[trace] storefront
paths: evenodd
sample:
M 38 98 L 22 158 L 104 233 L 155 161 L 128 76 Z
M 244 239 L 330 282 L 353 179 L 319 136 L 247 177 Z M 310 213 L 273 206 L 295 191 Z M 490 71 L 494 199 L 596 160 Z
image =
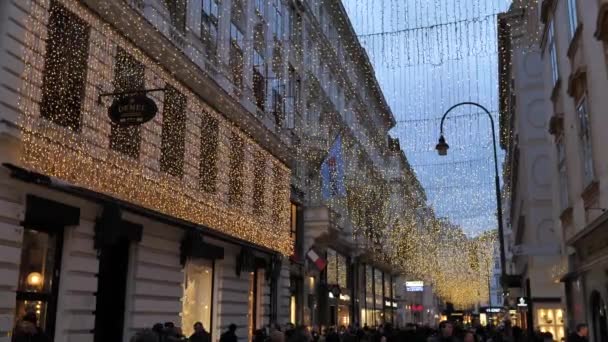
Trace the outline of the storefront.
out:
M 590 340 L 599 341 L 608 341 L 608 318 L 606 305 L 608 296 L 608 275 L 605 271 L 608 267 L 608 211 L 598 217 L 567 241 L 568 245 L 574 247 L 576 252 L 570 259 L 570 267 L 571 271 L 566 278 L 567 302 L 568 308 L 573 312 L 569 313 L 569 322 L 576 324 L 583 322 L 589 323 Z M 551 318 L 548 311 L 546 317 Z M 585 319 L 577 322 L 576 319 Z M 552 315 L 556 317 L 557 312 Z
M 332 326 L 343 326 L 347 327 L 352 321 L 353 310 L 352 305 L 352 286 L 349 286 L 352 276 L 350 273 L 351 268 L 349 258 L 330 248 L 327 248 L 327 264 L 326 281 L 331 290 L 328 291 L 329 301 L 329 324 Z
M 367 264 L 361 266 L 364 271 L 364 282 L 365 286 L 364 299 L 364 305 L 361 309 L 361 321 L 363 325 L 374 326 L 389 323 L 394 324 L 396 320 L 396 314 L 398 305 L 394 297 L 394 291 L 395 285 L 392 276 L 388 273 L 386 273 L 379 269 Z

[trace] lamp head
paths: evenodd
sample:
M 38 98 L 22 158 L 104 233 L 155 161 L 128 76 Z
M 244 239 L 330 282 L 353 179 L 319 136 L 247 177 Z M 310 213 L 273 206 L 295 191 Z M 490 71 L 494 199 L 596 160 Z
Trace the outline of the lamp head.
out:
M 444 134 L 440 135 L 438 144 L 436 146 L 436 150 L 437 150 L 439 155 L 442 156 L 448 155 L 447 154 L 447 152 L 449 148 L 449 146 L 446 142 L 446 141 L 444 137 L 443 135 Z

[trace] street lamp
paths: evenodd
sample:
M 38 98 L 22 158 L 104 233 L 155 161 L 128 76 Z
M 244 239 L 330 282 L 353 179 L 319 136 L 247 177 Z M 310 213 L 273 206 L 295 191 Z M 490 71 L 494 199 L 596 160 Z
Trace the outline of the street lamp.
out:
M 497 211 L 498 229 L 500 249 L 501 273 L 502 279 L 504 279 L 506 274 L 505 263 L 504 237 L 503 233 L 502 210 L 500 191 L 500 187 L 498 167 L 496 140 L 494 124 L 494 121 L 490 112 L 483 106 L 474 102 L 463 102 L 453 106 L 445 112 L 441 120 L 440 127 L 440 134 L 439 141 L 436 148 L 440 156 L 445 156 L 449 147 L 445 139 L 443 129 L 444 120 L 449 113 L 456 108 L 465 105 L 471 105 L 480 108 L 487 114 L 490 119 L 491 123 L 493 146 L 495 169 L 495 176 L 496 198 Z

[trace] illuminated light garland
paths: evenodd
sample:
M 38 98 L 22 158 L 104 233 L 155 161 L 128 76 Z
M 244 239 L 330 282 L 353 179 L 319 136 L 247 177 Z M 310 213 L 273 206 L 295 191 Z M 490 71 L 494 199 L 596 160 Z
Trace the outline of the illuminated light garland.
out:
M 142 128 L 140 161 L 135 161 L 107 149 L 110 126 L 104 114 L 105 106 L 99 107 L 93 103 L 98 90 L 91 83 L 87 84 L 85 103 L 83 107 L 83 130 L 80 135 L 53 126 L 36 117 L 41 93 L 40 88 L 44 40 L 29 32 L 26 41 L 36 49 L 26 51 L 26 70 L 21 105 L 24 115 L 24 163 L 35 169 L 74 183 L 131 200 L 135 199 L 145 205 L 187 220 L 208 225 L 223 232 L 290 254 L 293 242 L 286 234 L 289 205 L 289 171 L 270 156 L 266 158 L 266 177 L 273 186 L 256 186 L 254 161 L 260 148 L 241 133 L 247 147 L 243 155 L 242 189 L 234 189 L 243 194 L 240 209 L 235 209 L 227 200 L 229 185 L 225 180 L 230 168 L 224 157 L 231 155 L 230 137 L 237 131 L 203 104 L 196 104 L 188 90 L 176 83 L 151 60 L 145 56 L 75 1 L 61 0 L 65 5 L 92 26 L 90 67 L 88 79 L 111 85 L 114 66 L 112 60 L 117 45 L 124 48 L 139 61 L 146 61 L 146 87 L 162 87 L 167 81 L 187 98 L 187 119 L 196 124 L 187 127 L 182 181 L 158 172 L 162 139 L 162 115 Z M 382 171 L 371 160 L 371 155 L 386 148 L 386 138 L 381 134 L 364 128 L 371 126 L 366 121 L 376 109 L 368 105 L 370 85 L 375 82 L 373 69 L 349 61 L 329 66 L 324 62 L 334 51 L 321 44 L 315 44 L 313 50 L 306 47 L 311 41 L 320 42 L 316 33 L 303 38 L 307 42 L 299 47 L 278 46 L 272 58 L 265 58 L 274 65 L 284 63 L 281 57 L 296 49 L 296 53 L 311 57 L 311 64 L 323 64 L 323 69 L 315 72 L 323 86 L 305 102 L 319 102 L 310 115 L 322 115 L 319 108 L 323 102 L 336 103 L 347 95 L 351 100 L 337 119 L 324 122 L 320 128 L 336 134 L 343 119 L 353 111 L 357 124 L 351 133 L 345 134 L 344 145 L 348 171 L 347 178 L 348 197 L 327 203 L 332 209 L 348 211 L 355 239 L 369 241 L 375 259 L 395 266 L 404 265 L 402 271 L 427 276 L 443 297 L 461 306 L 483 297 L 477 289 L 482 288 L 464 263 L 458 262 L 457 254 L 470 244 L 459 234 L 449 234 L 440 239 L 441 226 L 431 213 L 425 214 L 430 221 L 423 225 L 418 222 L 421 210 L 426 210 L 426 196 L 413 172 L 407 172 L 400 181 L 407 186 L 401 203 L 392 202 L 388 196 L 393 190 L 387 184 Z M 219 126 L 216 195 L 201 193 L 199 180 L 214 175 L 201 176 L 196 160 L 214 158 L 198 148 L 200 137 L 196 132 L 207 124 L 199 123 L 203 111 L 220 120 Z M 453 67 L 448 60 L 418 50 L 416 57 L 396 54 L 395 60 L 386 63 L 393 68 L 428 61 L 445 61 L 440 66 L 416 75 L 426 82 L 415 89 L 420 94 L 432 87 L 426 80 Z M 41 7 L 33 1 L 31 31 L 44 37 L 48 4 Z M 320 158 L 301 145 L 296 147 L 296 158 L 306 164 L 303 168 L 310 174 L 319 172 L 312 165 L 318 164 Z M 264 203 L 282 203 L 285 207 L 273 206 L 264 219 L 252 214 L 260 192 L 264 194 Z M 313 179 L 307 204 L 322 204 L 319 184 Z M 295 131 L 301 135 L 319 128 L 303 123 Z M 244 85 L 241 97 L 253 101 L 248 86 Z M 163 112 L 163 95 L 153 94 L 154 98 Z M 416 36 L 431 41 L 423 29 L 417 30 Z M 449 32 L 434 30 L 435 37 L 449 37 Z M 394 94 L 390 102 L 393 108 L 401 109 Z M 343 74 L 357 74 L 357 80 L 346 80 Z M 344 48 L 358 48 L 358 43 L 346 43 Z M 406 227 L 410 235 L 395 234 Z M 238 67 L 248 67 L 248 61 L 241 60 Z M 463 80 L 452 92 L 465 88 Z M 90 171 L 82 174 L 73 171 L 81 169 Z M 305 87 L 315 83 L 307 78 Z M 327 85 L 339 86 L 336 92 Z M 429 252 L 427 246 L 436 246 Z M 437 251 L 445 246 L 444 253 Z M 273 70 L 281 77 L 280 70 Z M 306 70 L 298 70 L 303 76 Z M 431 112 L 427 108 L 420 113 Z
M 32 2 L 32 13 L 28 20 L 26 40 L 24 80 L 20 102 L 22 113 L 22 164 L 33 170 L 158 211 L 165 214 L 209 227 L 230 235 L 276 250 L 285 255 L 292 255 L 293 241 L 289 234 L 289 201 L 290 195 L 289 170 L 225 120 L 216 114 L 147 57 L 74 0 L 56 0 L 91 28 L 78 34 L 87 35 L 89 41 L 88 74 L 79 125 L 73 126 L 76 130 L 59 126 L 52 122 L 61 122 L 65 108 L 55 108 L 56 117 L 40 118 L 40 101 L 43 97 L 40 73 L 44 68 L 45 37 L 49 18 L 49 4 Z M 174 164 L 175 156 L 165 162 L 173 172 L 183 173 L 183 177 L 175 177 L 159 171 L 163 141 L 161 133 L 170 122 L 161 127 L 163 108 L 163 95 L 151 95 L 159 105 L 160 114 L 152 122 L 142 125 L 141 150 L 139 161 L 109 149 L 110 124 L 106 114 L 107 104 L 98 105 L 94 99 L 99 92 L 98 84 L 111 84 L 114 66 L 113 57 L 118 45 L 145 66 L 145 83 L 148 88 L 158 88 L 169 84 L 185 97 L 187 103 L 185 107 L 179 104 L 172 105 L 176 111 L 184 110 L 187 122 L 183 151 L 177 153 L 183 155 L 182 165 Z M 219 124 L 217 193 L 208 195 L 199 187 L 198 165 L 191 164 L 191 160 L 198 160 L 201 120 L 202 112 L 215 118 Z M 225 176 L 228 172 L 226 150 L 231 147 L 227 135 L 237 136 L 242 142 L 242 180 L 235 192 L 241 193 L 242 199 L 237 205 L 228 202 Z M 264 215 L 254 215 L 250 193 L 254 163 L 252 155 L 253 150 L 262 155 L 267 164 L 265 173 L 274 175 L 273 182 L 262 191 L 269 208 Z M 59 88 L 58 98 L 52 105 L 61 104 L 62 96 L 72 96 Z M 183 148 L 167 139 L 166 146 L 175 151 Z M 46 69 L 49 74 L 54 69 Z

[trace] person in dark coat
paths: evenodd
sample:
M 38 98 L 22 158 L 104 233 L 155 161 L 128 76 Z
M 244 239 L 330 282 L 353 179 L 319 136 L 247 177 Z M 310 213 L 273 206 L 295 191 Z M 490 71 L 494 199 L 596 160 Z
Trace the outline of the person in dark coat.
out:
M 194 333 L 190 336 L 188 341 L 191 342 L 211 342 L 211 336 L 204 328 L 203 324 L 200 322 L 196 322 L 193 327 L 194 327 Z
M 588 328 L 587 324 L 583 323 L 576 325 L 576 332 L 575 332 L 568 336 L 567 341 L 568 342 L 587 342 L 588 340 Z
M 222 334 L 220 338 L 220 342 L 238 342 L 238 339 L 235 333 L 237 328 L 235 324 L 230 324 L 228 330 Z

